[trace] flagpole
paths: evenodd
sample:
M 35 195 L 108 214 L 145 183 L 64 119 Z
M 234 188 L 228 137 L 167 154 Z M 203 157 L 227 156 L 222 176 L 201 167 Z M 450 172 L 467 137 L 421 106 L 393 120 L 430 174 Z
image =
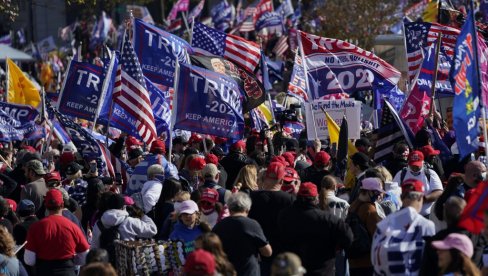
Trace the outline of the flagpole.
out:
M 171 118 L 169 128 L 169 139 L 168 162 L 172 163 L 172 158 L 173 141 L 172 137 L 173 127 L 175 123 L 177 110 L 177 94 L 180 70 L 180 66 L 179 61 L 180 60 L 176 59 L 175 70 L 174 85 L 173 83 L 174 89 L 174 96 L 172 97 L 172 101 L 170 105 L 172 107 L 171 114 Z
M 70 59 L 66 72 L 66 74 L 62 84 L 61 90 L 59 94 L 59 98 L 57 102 L 56 108 L 59 110 L 60 102 L 64 93 L 64 91 L 67 80 L 70 70 L 71 64 L 73 60 L 74 59 Z
M 6 73 L 6 82 L 5 97 L 4 101 L 7 103 L 10 101 L 8 101 L 9 85 L 10 87 L 9 82 L 10 80 L 9 76 L 10 74 L 10 70 L 7 59 L 5 59 Z
M 92 131 L 96 130 L 95 129 L 96 123 L 99 116 L 100 110 L 101 109 L 105 99 L 107 93 L 108 87 L 110 83 L 116 56 L 115 53 L 112 53 L 112 57 L 111 57 L 109 66 L 105 75 L 105 78 L 102 86 L 102 90 L 100 96 L 97 106 L 94 118 L 92 127 Z
M 304 71 L 306 87 L 307 95 L 308 93 L 309 98 L 313 99 L 314 98 L 309 96 L 311 96 L 309 89 L 308 72 L 306 63 L 305 58 L 301 36 L 302 31 L 298 31 L 298 41 L 299 47 L 301 54 L 303 67 Z M 318 135 L 317 133 L 315 117 L 313 109 L 313 100 L 312 103 L 309 105 L 313 122 L 315 137 L 317 139 L 318 139 Z
M 407 62 L 408 62 L 408 58 L 407 45 L 405 29 L 405 23 L 406 22 L 402 22 L 403 37 L 405 52 L 406 56 L 405 57 Z M 406 89 L 406 95 L 409 95 L 410 93 L 410 81 L 408 77 L 408 73 L 407 72 Z M 404 16 L 404 21 L 405 21 L 405 17 Z M 413 79 L 416 80 L 416 77 Z
M 191 28 L 190 39 L 189 41 L 191 47 L 193 39 L 193 34 L 195 22 L 195 17 L 192 17 L 192 23 Z
M 185 17 L 184 13 L 181 14 L 187 31 L 191 36 L 191 32 L 187 21 L 186 15 Z
M 483 90 L 482 92 L 481 76 L 479 63 L 478 42 L 478 36 L 475 17 L 474 12 L 474 7 L 473 0 L 470 1 L 470 6 L 471 10 L 474 33 L 474 37 L 475 45 L 474 49 L 475 53 L 475 57 L 474 59 L 478 82 L 477 84 L 480 92 L 480 95 L 478 95 L 481 108 L 483 127 L 483 132 L 485 148 L 485 155 L 487 161 L 488 159 L 488 138 L 487 140 L 488 135 L 486 117 L 486 108 L 483 104 L 482 96 Z M 485 163 L 486 165 L 486 160 Z
M 436 51 L 434 63 L 434 72 L 432 84 L 431 89 L 432 101 L 430 106 L 429 115 L 429 116 L 432 115 L 434 105 L 435 101 L 436 91 L 436 85 L 438 73 L 438 64 L 440 51 L 442 40 L 442 35 L 440 32 L 437 40 Z

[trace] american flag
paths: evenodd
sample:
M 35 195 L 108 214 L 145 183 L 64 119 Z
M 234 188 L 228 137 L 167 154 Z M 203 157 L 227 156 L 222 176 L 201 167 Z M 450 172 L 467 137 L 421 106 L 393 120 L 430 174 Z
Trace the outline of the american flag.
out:
M 376 143 L 374 157 L 374 162 L 379 163 L 388 159 L 392 154 L 394 145 L 404 140 L 412 149 L 413 134 L 408 127 L 404 125 L 403 121 L 402 121 L 393 107 L 388 101 L 385 101 L 383 106 L 382 115 L 381 121 L 379 129 L 375 130 L 375 134 L 377 138 Z
M 194 27 L 194 32 L 192 46 L 197 53 L 205 55 L 212 55 L 221 56 L 237 64 L 250 72 L 254 71 L 260 60 L 261 54 L 259 45 L 255 43 L 234 35 L 227 34 L 206 26 L 200 23 L 196 23 Z
M 452 60 L 454 53 L 455 43 L 460 32 L 459 29 L 434 23 L 416 22 L 406 22 L 405 25 L 405 38 L 407 51 L 408 65 L 408 76 L 410 87 L 413 87 L 415 80 L 419 74 L 424 57 L 423 54 L 423 49 L 431 46 L 436 42 L 440 34 L 442 34 L 441 50 L 440 55 L 443 55 L 450 60 Z
M 125 162 L 116 157 L 115 154 L 111 153 L 109 149 L 106 146 L 106 145 L 98 141 L 97 141 L 106 162 L 108 174 L 115 179 L 117 174 L 121 174 L 122 185 L 125 187 L 127 184 L 132 172 L 132 168 Z
M 289 84 L 288 85 L 288 89 L 287 93 L 299 99 L 299 100 L 307 102 L 308 101 L 307 86 L 306 88 L 305 76 L 302 59 L 298 51 L 296 51 L 295 60 L 293 69 Z
M 149 95 L 146 86 L 143 74 L 137 57 L 131 44 L 128 35 L 127 31 L 122 45 L 121 56 L 121 64 L 118 68 L 113 97 L 114 102 L 118 104 L 127 112 L 136 118 L 137 122 L 136 125 L 137 131 L 140 137 L 146 144 L 150 144 L 157 136 L 154 118 Z
M 284 55 L 289 48 L 288 41 L 288 36 L 284 35 L 280 37 L 276 43 L 275 46 L 272 51 L 276 56 L 280 57 L 284 56 Z

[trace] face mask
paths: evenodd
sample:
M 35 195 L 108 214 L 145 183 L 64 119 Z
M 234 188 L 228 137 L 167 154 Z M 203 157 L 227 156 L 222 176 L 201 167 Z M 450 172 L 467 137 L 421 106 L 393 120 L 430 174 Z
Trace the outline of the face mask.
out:
M 486 171 L 481 174 L 482 180 L 486 180 L 487 176 L 487 172 Z
M 154 179 L 160 181 L 162 183 L 164 182 L 165 178 L 165 176 L 160 174 L 156 174 L 158 175 L 154 175 Z
M 378 199 L 380 195 L 373 192 L 370 192 L 370 201 L 371 203 L 375 203 Z

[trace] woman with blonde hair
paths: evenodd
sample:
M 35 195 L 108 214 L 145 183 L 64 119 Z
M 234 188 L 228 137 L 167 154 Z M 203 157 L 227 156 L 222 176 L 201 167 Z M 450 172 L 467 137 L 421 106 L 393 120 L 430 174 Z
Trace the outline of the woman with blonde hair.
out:
M 234 186 L 234 190 L 244 192 L 248 194 L 252 191 L 258 190 L 257 177 L 257 169 L 255 165 L 244 165 L 246 166 L 242 167 L 237 176 L 235 182 Z
M 4 226 L 0 226 L 0 274 L 9 276 L 20 275 L 20 268 L 21 264 L 15 255 L 15 242 L 12 236 Z
M 222 243 L 219 237 L 215 233 L 209 232 L 210 233 L 205 233 L 199 236 L 195 241 L 195 249 L 201 249 L 205 250 L 209 252 L 214 256 L 216 264 L 216 268 L 217 272 L 224 276 L 233 276 L 237 275 L 237 274 L 232 264 L 228 259 L 227 255 L 224 251 Z

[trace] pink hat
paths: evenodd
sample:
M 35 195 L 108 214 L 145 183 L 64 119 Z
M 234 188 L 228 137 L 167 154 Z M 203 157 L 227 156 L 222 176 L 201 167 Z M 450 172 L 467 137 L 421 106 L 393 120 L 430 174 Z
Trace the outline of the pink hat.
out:
M 462 253 L 469 258 L 471 258 L 473 254 L 473 246 L 472 242 L 466 235 L 462 234 L 454 233 L 450 233 L 444 240 L 440 241 L 433 241 L 432 244 L 433 247 L 438 249 L 445 250 L 453 249 L 453 248 L 458 250 Z
M 382 189 L 381 181 L 379 178 L 369 177 L 371 178 L 367 178 L 363 179 L 361 183 L 362 183 L 361 189 L 366 190 L 377 191 L 382 193 L 386 192 Z

